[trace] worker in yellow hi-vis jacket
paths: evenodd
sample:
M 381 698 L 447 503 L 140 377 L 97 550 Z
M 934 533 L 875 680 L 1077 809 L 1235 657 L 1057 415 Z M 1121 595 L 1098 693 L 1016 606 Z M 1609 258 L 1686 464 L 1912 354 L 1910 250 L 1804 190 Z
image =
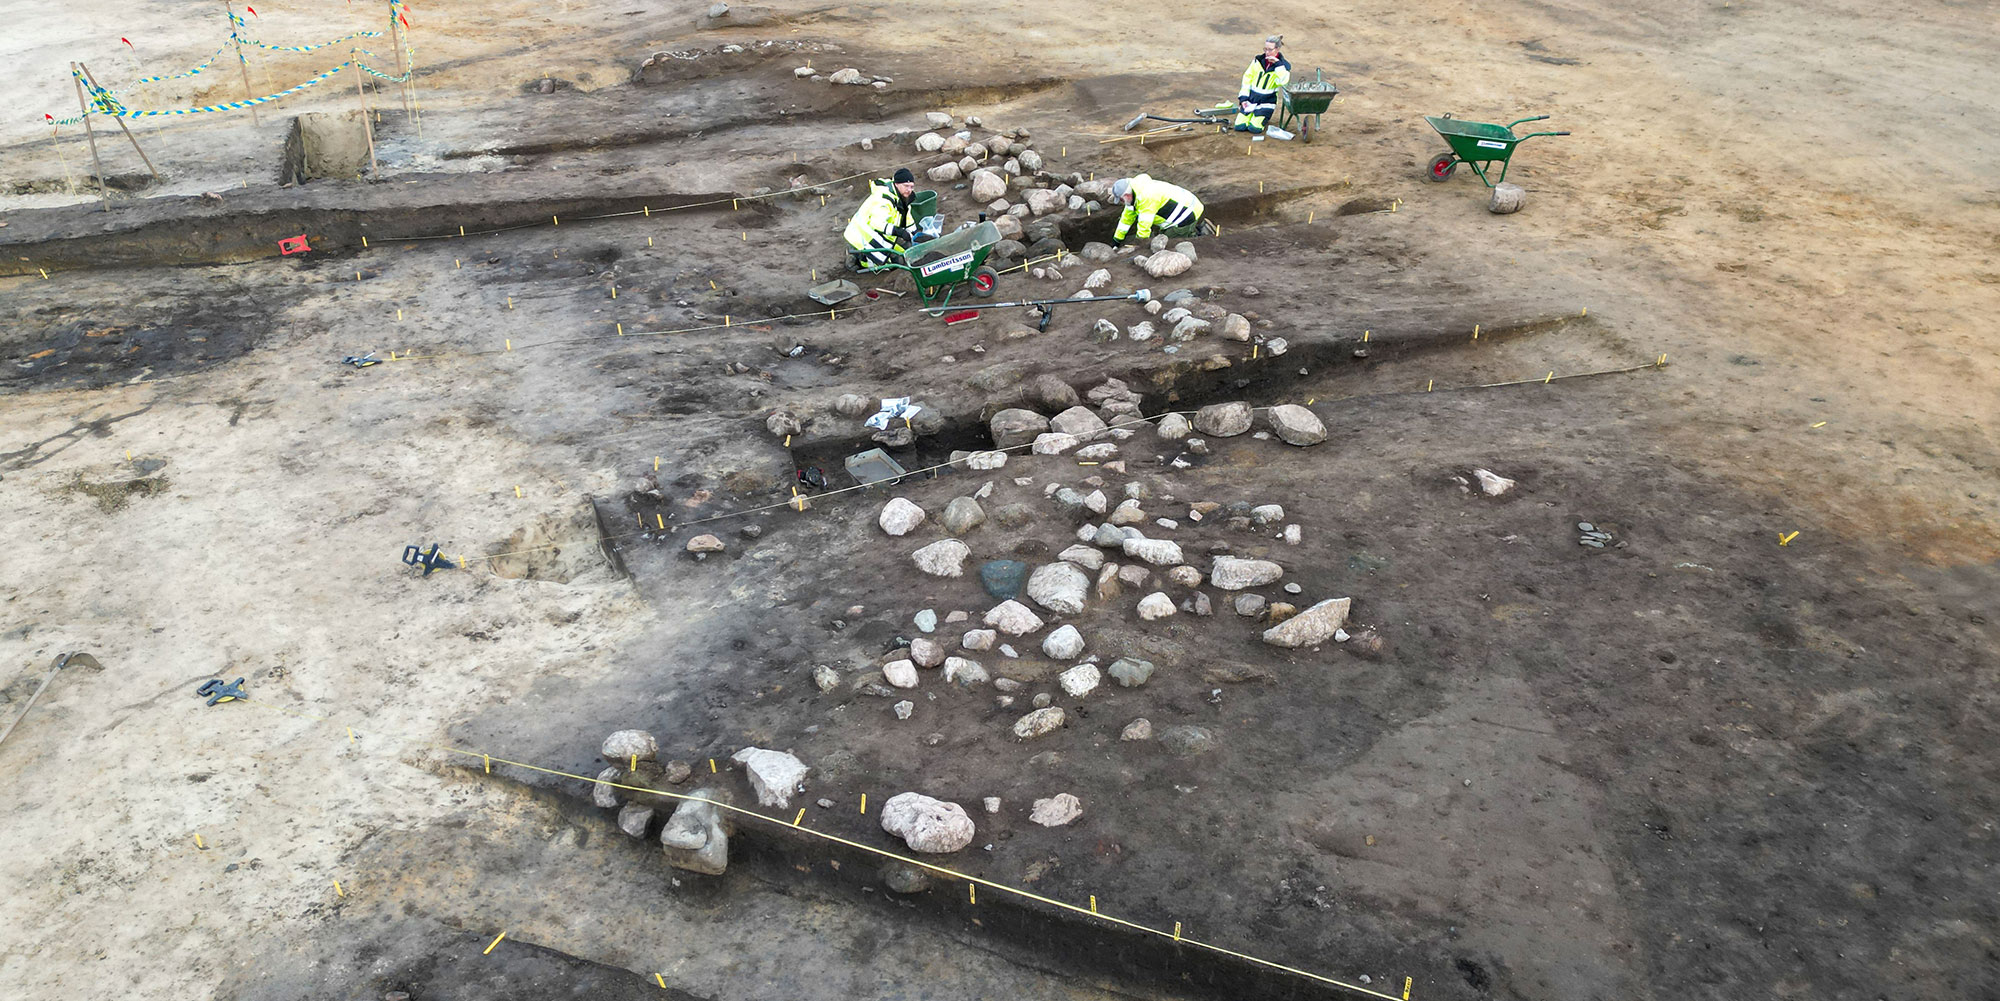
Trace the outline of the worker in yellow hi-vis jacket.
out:
M 1124 208 L 1114 234 L 1113 244 L 1123 244 L 1136 223 L 1136 236 L 1142 240 L 1152 237 L 1155 225 L 1166 235 L 1188 235 L 1207 232 L 1201 225 L 1202 203 L 1194 194 L 1178 186 L 1141 174 L 1115 181 L 1112 188 L 1113 197 L 1121 202 Z
M 1273 34 L 1265 40 L 1262 53 L 1254 58 L 1243 74 L 1237 100 L 1239 112 L 1234 121 L 1235 131 L 1262 134 L 1270 117 L 1276 110 L 1279 92 L 1290 82 L 1291 65 L 1281 53 L 1282 36 Z
M 870 182 L 868 196 L 851 219 L 844 234 L 852 259 L 859 269 L 887 265 L 911 245 L 916 222 L 911 216 L 915 183 L 913 174 L 906 168 L 899 168 L 891 179 L 878 178 Z

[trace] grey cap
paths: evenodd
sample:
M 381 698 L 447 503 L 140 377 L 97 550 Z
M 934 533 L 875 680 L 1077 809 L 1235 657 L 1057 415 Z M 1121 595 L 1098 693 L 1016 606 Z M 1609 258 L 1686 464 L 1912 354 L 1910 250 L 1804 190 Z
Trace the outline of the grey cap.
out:
M 1121 200 L 1131 193 L 1131 183 L 1129 179 L 1122 178 L 1115 181 L 1112 187 L 1112 193 L 1115 199 Z

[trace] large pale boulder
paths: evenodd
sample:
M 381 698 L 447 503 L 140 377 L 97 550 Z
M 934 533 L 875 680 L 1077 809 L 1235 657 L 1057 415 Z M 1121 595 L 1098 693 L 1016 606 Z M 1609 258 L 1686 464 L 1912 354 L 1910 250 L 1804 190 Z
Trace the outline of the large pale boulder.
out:
M 912 555 L 913 561 L 922 572 L 935 576 L 956 578 L 962 575 L 964 564 L 970 553 L 969 547 L 963 542 L 956 539 L 945 539 L 916 550 Z
M 994 201 L 1004 196 L 1006 192 L 1006 182 L 1000 174 L 990 169 L 974 170 L 970 178 L 970 189 L 974 201 L 982 203 Z
M 1047 418 L 1031 410 L 1011 407 L 997 412 L 988 424 L 996 447 L 1004 449 L 1033 443 L 1039 435 L 1048 432 L 1051 423 Z
M 1077 565 L 1064 561 L 1042 565 L 1031 574 L 1026 587 L 1028 596 L 1043 607 L 1062 615 L 1075 615 L 1082 612 L 1090 583 L 1088 575 Z
M 1043 216 L 1061 210 L 1066 204 L 1065 198 L 1052 189 L 1030 189 L 1024 193 L 1023 199 L 1032 213 L 1037 216 Z
M 1351 598 L 1343 597 L 1322 601 L 1294 615 L 1264 632 L 1262 638 L 1265 643 L 1280 647 L 1293 648 L 1316 645 L 1333 638 L 1335 634 L 1346 622 L 1351 602 Z
M 1274 432 L 1281 440 L 1296 446 L 1309 446 L 1324 442 L 1327 437 L 1325 425 L 1317 415 L 1305 407 L 1294 404 L 1282 404 L 1272 408 L 1268 416 Z
M 1283 575 L 1283 567 L 1273 561 L 1217 556 L 1213 563 L 1209 579 L 1214 586 L 1223 590 L 1233 591 L 1262 586 L 1279 580 Z
M 713 802 L 726 802 L 725 793 L 721 789 L 703 788 L 691 794 L 699 798 L 682 801 L 662 830 L 660 839 L 666 859 L 674 868 L 711 875 L 723 875 L 727 865 L 727 842 L 731 829 L 726 812 L 715 806 Z
M 1082 814 L 1081 803 L 1077 797 L 1068 793 L 1060 793 L 1053 797 L 1037 800 L 1033 803 L 1030 816 L 1031 822 L 1047 827 L 1065 826 Z
M 743 765 L 761 805 L 783 808 L 789 806 L 789 799 L 810 770 L 799 758 L 788 752 L 751 747 L 740 750 L 731 759 Z
M 1169 250 L 1156 252 L 1145 258 L 1144 270 L 1154 278 L 1163 278 L 1176 276 L 1184 273 L 1192 267 L 1193 261 L 1185 255 L 1174 251 Z
M 1031 712 L 1020 718 L 1012 727 L 1013 734 L 1018 738 L 1024 740 L 1038 738 L 1061 728 L 1065 721 L 1065 713 L 1061 707 L 1045 707 Z
M 1099 415 L 1087 407 L 1078 405 L 1061 412 L 1050 420 L 1050 426 L 1053 432 L 1074 436 L 1081 442 L 1088 442 L 1103 434 L 1107 429 L 1107 425 Z
M 1137 558 L 1155 566 L 1173 566 L 1185 562 L 1180 545 L 1172 540 L 1158 540 L 1128 537 L 1123 540 L 1122 551 L 1127 555 Z
M 931 854 L 941 854 L 959 851 L 971 843 L 975 830 L 973 820 L 960 805 L 913 792 L 904 792 L 893 797 L 881 806 L 880 824 L 884 830 L 903 839 L 911 850 Z
M 1043 652 L 1052 659 L 1060 661 L 1072 660 L 1081 655 L 1085 647 L 1085 642 L 1081 634 L 1074 625 L 1066 624 L 1054 630 L 1044 639 L 1042 646 Z
M 635 756 L 639 760 L 655 760 L 658 747 L 656 738 L 649 731 L 634 729 L 615 731 L 606 737 L 599 752 L 605 760 L 626 768 Z
M 1238 401 L 1205 405 L 1197 411 L 1193 424 L 1195 430 L 1203 434 L 1219 437 L 1228 437 L 1240 435 L 1250 430 L 1253 420 L 1253 410 L 1248 403 Z
M 878 518 L 878 523 L 884 532 L 892 536 L 902 536 L 923 522 L 927 516 L 922 508 L 905 498 L 895 497 L 885 504 Z
M 984 623 L 1012 636 L 1026 635 L 1042 628 L 1044 621 L 1029 608 L 1016 600 L 1007 600 L 991 609 L 984 618 Z

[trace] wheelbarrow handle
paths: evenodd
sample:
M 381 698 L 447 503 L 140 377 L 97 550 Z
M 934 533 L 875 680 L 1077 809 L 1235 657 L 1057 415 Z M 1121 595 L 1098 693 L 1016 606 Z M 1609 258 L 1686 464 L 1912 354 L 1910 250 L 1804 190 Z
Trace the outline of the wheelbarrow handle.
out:
M 1520 137 L 1520 141 L 1525 141 L 1526 138 L 1531 138 L 1545 136 L 1567 136 L 1572 133 L 1566 131 L 1558 132 L 1543 132 L 1531 133 Z
M 1516 126 L 1529 122 L 1545 120 L 1552 116 L 1546 115 L 1541 115 L 1522 119 L 1511 123 L 1506 127 L 1510 129 Z

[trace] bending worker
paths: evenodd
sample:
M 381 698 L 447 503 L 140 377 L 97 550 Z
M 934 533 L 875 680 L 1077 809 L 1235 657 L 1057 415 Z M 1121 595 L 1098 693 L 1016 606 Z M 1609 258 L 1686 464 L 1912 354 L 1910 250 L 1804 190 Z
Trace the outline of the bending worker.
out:
M 1262 53 L 1254 58 L 1242 77 L 1238 98 L 1239 113 L 1234 120 L 1234 131 L 1263 134 L 1269 117 L 1276 111 L 1278 93 L 1289 83 L 1291 66 L 1281 53 L 1282 36 L 1273 34 L 1265 39 Z
M 846 227 L 845 234 L 852 262 L 863 268 L 886 265 L 910 245 L 916 222 L 911 216 L 915 186 L 914 176 L 908 168 L 899 168 L 891 179 L 876 178 L 869 183 L 869 193 Z
M 1138 239 L 1151 238 L 1156 222 L 1164 235 L 1189 235 L 1213 232 L 1201 222 L 1203 207 L 1199 199 L 1186 189 L 1141 174 L 1114 181 L 1112 194 L 1124 207 L 1113 237 L 1114 244 L 1122 245 L 1136 221 Z

